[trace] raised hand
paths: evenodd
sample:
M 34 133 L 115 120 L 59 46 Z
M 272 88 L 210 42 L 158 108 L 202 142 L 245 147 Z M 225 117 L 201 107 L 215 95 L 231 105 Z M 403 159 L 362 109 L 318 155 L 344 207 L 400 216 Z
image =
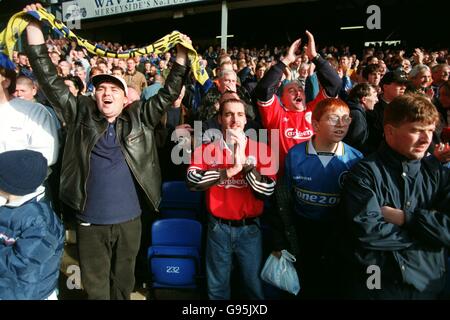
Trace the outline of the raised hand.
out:
M 428 87 L 425 91 L 425 95 L 431 100 L 433 99 L 434 95 L 434 89 L 433 91 L 432 87 Z
M 424 54 L 422 50 L 418 48 L 414 49 L 413 58 L 416 64 L 423 64 Z
M 227 134 L 229 141 L 233 146 L 233 166 L 227 169 L 227 177 L 230 178 L 241 172 L 246 161 L 245 151 L 246 147 L 247 140 L 245 135 L 243 131 L 239 129 L 227 129 Z
M 25 12 L 33 11 L 37 11 L 40 8 L 42 8 L 42 5 L 39 3 L 35 3 L 37 4 L 31 4 L 26 6 L 23 10 Z
M 239 148 L 236 144 L 234 148 L 235 150 L 233 156 L 233 166 L 226 169 L 228 179 L 236 175 L 243 170 L 243 165 L 241 159 L 239 155 Z
M 287 54 L 280 60 L 287 66 L 288 66 L 297 59 L 297 57 L 296 52 L 299 51 L 299 47 L 301 43 L 301 39 L 300 38 L 293 42 L 289 48 Z
M 314 74 L 315 70 L 316 67 L 314 63 L 311 62 L 309 65 L 309 75 L 312 76 Z
M 181 65 L 186 65 L 187 55 L 188 49 L 181 45 L 182 44 L 177 44 L 176 49 L 177 49 L 176 62 Z M 192 41 L 191 40 L 187 35 L 181 34 L 181 39 L 188 43 L 192 45 Z
M 291 81 L 292 79 L 292 73 L 290 68 L 285 68 L 284 73 L 286 80 Z
M 230 141 L 231 143 L 236 145 L 240 148 L 240 152 L 244 154 L 245 154 L 245 149 L 247 142 L 247 140 L 245 134 L 242 130 L 243 129 L 227 129 L 230 135 Z
M 314 36 L 308 31 L 305 32 L 308 38 L 308 43 L 306 47 L 305 46 L 305 51 L 310 61 L 316 57 L 317 55 L 316 47 L 315 42 Z
M 35 20 L 34 19 L 29 22 L 26 29 L 27 31 L 27 36 L 28 44 L 31 45 L 37 45 L 44 44 L 45 42 L 44 36 L 42 32 L 40 24 Z M 26 6 L 23 10 L 25 12 L 33 11 L 37 11 L 40 8 L 42 8 L 42 5 L 38 3 L 34 4 L 31 4 Z

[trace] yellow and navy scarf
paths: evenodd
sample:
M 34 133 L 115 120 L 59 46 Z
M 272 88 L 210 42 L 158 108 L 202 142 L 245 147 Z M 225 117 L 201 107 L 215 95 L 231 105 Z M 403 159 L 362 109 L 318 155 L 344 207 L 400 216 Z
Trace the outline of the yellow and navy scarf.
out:
M 188 49 L 188 56 L 196 80 L 203 84 L 208 78 L 206 71 L 200 68 L 199 59 L 196 51 L 191 44 L 181 39 L 181 35 L 178 31 L 174 31 L 153 43 L 147 46 L 133 49 L 118 53 L 101 47 L 75 35 L 71 30 L 53 15 L 40 7 L 37 11 L 25 12 L 19 12 L 12 16 L 4 30 L 0 34 L 0 53 L 4 53 L 12 60 L 13 50 L 16 44 L 17 40 L 25 29 L 28 24 L 30 16 L 40 21 L 46 22 L 57 34 L 70 40 L 76 41 L 79 46 L 86 48 L 88 52 L 102 57 L 125 58 L 139 56 L 154 53 L 158 54 L 166 52 L 173 48 L 176 44 L 180 44 Z

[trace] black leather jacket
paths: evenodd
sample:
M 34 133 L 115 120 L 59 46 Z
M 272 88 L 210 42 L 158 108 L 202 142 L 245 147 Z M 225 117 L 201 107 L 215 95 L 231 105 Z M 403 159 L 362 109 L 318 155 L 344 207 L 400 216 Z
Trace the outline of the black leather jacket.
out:
M 60 199 L 71 207 L 79 211 L 84 209 L 87 197 L 86 186 L 90 168 L 90 155 L 94 146 L 107 129 L 108 123 L 106 119 L 99 111 L 93 97 L 80 96 L 75 97 L 71 94 L 61 78 L 57 74 L 56 69 L 49 58 L 46 45 L 35 45 L 27 48 L 29 58 L 34 72 L 42 89 L 58 116 L 67 125 L 67 136 L 63 158 L 60 182 Z M 158 208 L 160 200 L 161 176 L 155 141 L 154 130 L 164 112 L 178 97 L 187 73 L 187 67 L 174 63 L 172 70 L 166 81 L 165 87 L 160 90 L 158 94 L 145 102 L 137 101 L 125 108 L 116 120 L 116 133 L 127 163 L 131 170 L 135 179 L 144 192 L 151 207 Z

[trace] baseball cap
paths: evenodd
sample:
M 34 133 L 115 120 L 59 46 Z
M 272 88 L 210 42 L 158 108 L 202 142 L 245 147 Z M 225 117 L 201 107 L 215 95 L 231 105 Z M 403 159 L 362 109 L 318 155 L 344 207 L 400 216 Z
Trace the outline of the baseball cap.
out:
M 402 71 L 398 70 L 394 71 L 392 71 L 385 74 L 381 80 L 380 83 L 381 85 L 395 83 L 404 84 L 408 83 L 408 81 L 406 73 Z
M 124 91 L 126 96 L 128 96 L 128 88 L 126 82 L 122 78 L 107 74 L 99 74 L 92 77 L 92 82 L 95 88 L 96 88 L 102 83 L 107 82 L 112 83 L 118 86 Z

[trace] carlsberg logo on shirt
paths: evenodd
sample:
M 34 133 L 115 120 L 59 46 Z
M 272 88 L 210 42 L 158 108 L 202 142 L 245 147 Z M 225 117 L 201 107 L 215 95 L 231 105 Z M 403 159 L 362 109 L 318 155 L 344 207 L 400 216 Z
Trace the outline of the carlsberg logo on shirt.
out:
M 305 130 L 306 131 L 301 131 L 295 128 L 287 128 L 285 131 L 285 135 L 287 138 L 298 139 L 302 139 L 310 137 L 313 135 L 313 131 L 309 129 Z

